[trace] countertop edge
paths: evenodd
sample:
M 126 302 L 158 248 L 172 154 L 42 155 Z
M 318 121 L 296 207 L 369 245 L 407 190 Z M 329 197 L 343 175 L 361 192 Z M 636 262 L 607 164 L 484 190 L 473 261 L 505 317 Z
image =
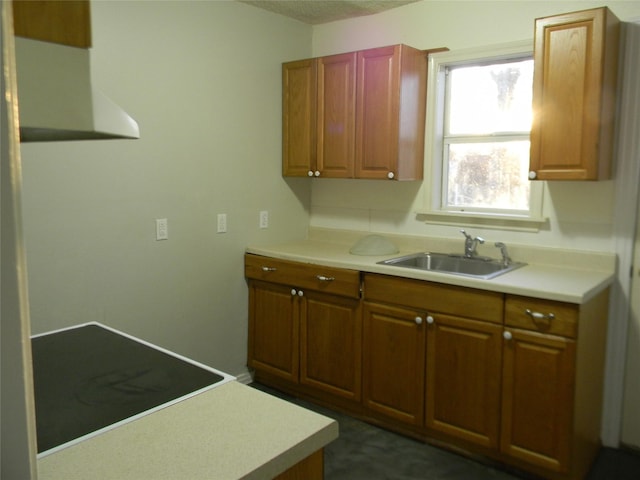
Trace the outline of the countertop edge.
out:
M 401 251 L 397 254 L 377 256 L 362 256 L 350 254 L 349 247 L 341 243 L 331 243 L 305 240 L 288 244 L 265 246 L 248 246 L 244 252 L 274 258 L 330 267 L 343 268 L 369 273 L 382 274 L 497 292 L 579 304 L 586 302 L 611 285 L 616 271 L 593 270 L 571 267 L 565 267 L 531 263 L 525 266 L 489 280 L 478 279 L 456 275 L 419 270 L 378 264 L 377 262 L 409 253 Z
M 272 478 L 303 460 L 338 437 L 338 423 L 334 420 L 245 385 L 232 381 L 55 453 L 38 459 L 38 477 L 44 480 L 82 480 L 89 478 L 120 480 L 172 480 L 176 478 L 233 480 Z

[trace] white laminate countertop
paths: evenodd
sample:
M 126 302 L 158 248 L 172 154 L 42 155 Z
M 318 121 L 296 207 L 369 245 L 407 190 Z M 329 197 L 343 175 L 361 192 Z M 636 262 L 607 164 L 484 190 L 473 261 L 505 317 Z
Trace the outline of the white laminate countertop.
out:
M 232 381 L 67 448 L 38 459 L 38 479 L 43 480 L 85 480 L 89 479 L 112 480 L 205 480 L 268 479 L 281 473 L 329 443 L 338 437 L 338 424 L 334 420 L 297 406 L 240 383 Z
M 401 250 L 396 254 L 377 256 L 352 255 L 349 251 L 355 234 L 337 238 L 336 242 L 327 240 L 328 233 L 315 238 L 283 244 L 273 245 L 249 246 L 245 252 L 258 255 L 313 264 L 358 270 L 364 272 L 378 273 L 467 287 L 579 304 L 584 303 L 611 284 L 614 278 L 616 258 L 614 254 L 516 246 L 510 247 L 511 257 L 516 261 L 524 261 L 527 265 L 489 280 L 378 264 L 379 261 L 421 251 L 452 252 L 463 245 L 463 241 L 453 242 L 441 239 L 412 239 L 392 238 Z

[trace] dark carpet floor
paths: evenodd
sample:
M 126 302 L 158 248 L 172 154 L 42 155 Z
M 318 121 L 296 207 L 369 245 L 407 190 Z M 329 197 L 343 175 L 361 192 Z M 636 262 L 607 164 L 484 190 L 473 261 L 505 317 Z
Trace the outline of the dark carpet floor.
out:
M 351 417 L 290 396 L 254 382 L 251 386 L 334 419 L 339 423 L 340 437 L 325 448 L 325 480 L 512 480 L 526 478 L 519 474 L 484 464 L 456 454 L 371 425 Z M 640 480 L 640 455 L 615 449 L 603 448 L 586 480 Z

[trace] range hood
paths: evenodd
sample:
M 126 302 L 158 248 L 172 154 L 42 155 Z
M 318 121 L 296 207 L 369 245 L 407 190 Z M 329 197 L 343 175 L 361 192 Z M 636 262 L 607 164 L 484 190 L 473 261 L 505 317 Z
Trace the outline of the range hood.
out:
M 91 83 L 89 50 L 19 37 L 15 38 L 20 128 L 20 142 L 29 142 L 104 139 L 140 138 L 138 123 L 124 111 L 98 90 L 94 89 Z

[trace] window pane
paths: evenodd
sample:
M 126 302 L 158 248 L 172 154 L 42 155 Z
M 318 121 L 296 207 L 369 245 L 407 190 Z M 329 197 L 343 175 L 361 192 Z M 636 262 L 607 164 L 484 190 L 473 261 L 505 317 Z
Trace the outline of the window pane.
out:
M 449 145 L 448 152 L 449 156 L 447 186 L 447 201 L 448 207 L 462 208 L 466 207 L 514 210 L 529 210 L 529 192 L 530 184 L 527 178 L 529 165 L 529 141 L 507 141 L 505 142 L 477 143 L 465 144 L 461 143 Z
M 448 133 L 453 135 L 464 134 L 485 134 L 495 132 L 528 132 L 531 127 L 531 115 L 533 66 L 533 60 L 519 61 L 480 66 L 452 67 L 449 72 L 449 100 Z

